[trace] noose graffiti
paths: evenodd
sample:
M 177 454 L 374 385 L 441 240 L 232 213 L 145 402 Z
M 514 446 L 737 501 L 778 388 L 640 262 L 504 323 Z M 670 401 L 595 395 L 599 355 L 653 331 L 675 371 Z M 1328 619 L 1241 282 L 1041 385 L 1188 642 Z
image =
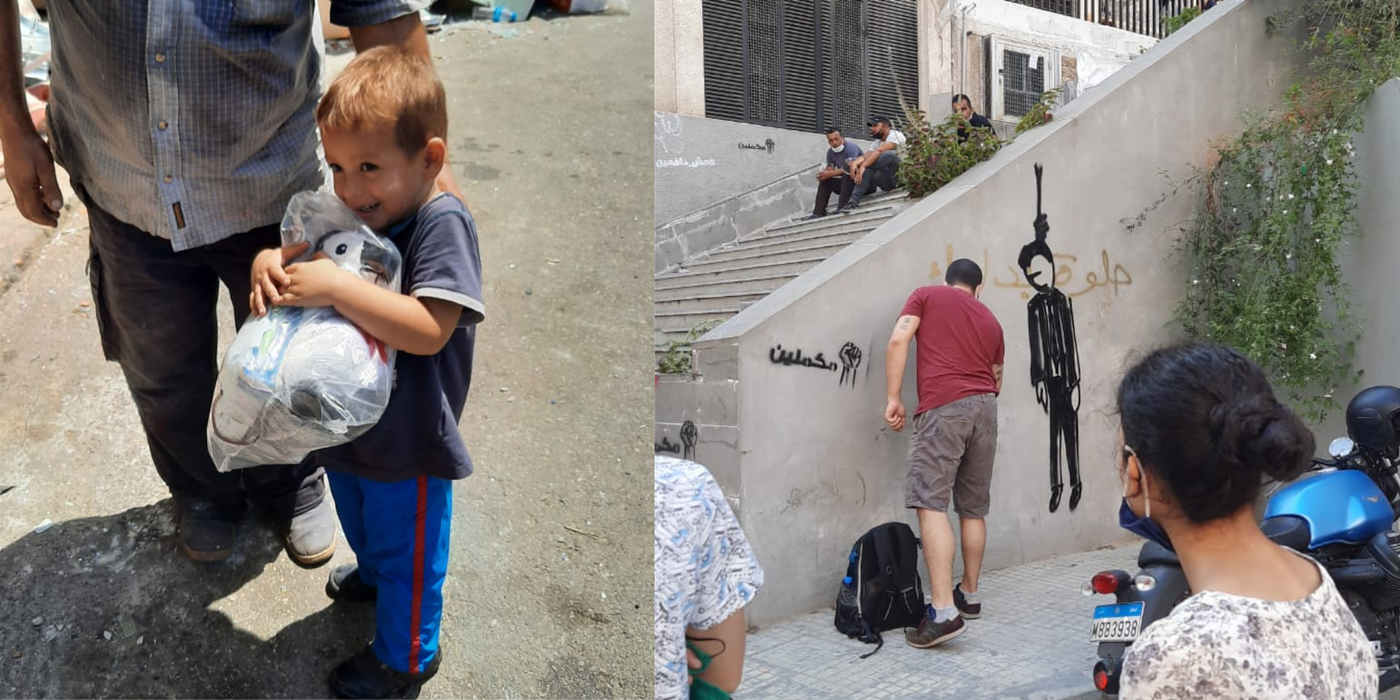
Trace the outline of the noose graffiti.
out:
M 1066 295 L 1054 286 L 1055 271 L 1053 254 L 1045 239 L 1049 231 L 1048 219 L 1041 206 L 1042 165 L 1036 163 L 1037 214 L 1034 224 L 1035 240 L 1022 248 L 1018 260 L 1019 266 L 1036 293 L 1028 303 L 1028 323 L 1031 359 L 1030 374 L 1038 403 L 1048 412 L 1050 428 L 1050 478 L 1051 490 L 1049 509 L 1052 513 L 1058 509 L 1063 488 L 1060 466 L 1061 441 L 1069 475 L 1071 490 L 1069 505 L 1071 512 L 1078 506 L 1082 493 L 1079 462 L 1077 413 L 1080 401 L 1080 367 L 1077 351 L 1072 302 Z M 1048 264 L 1048 273 L 1030 269 L 1038 257 Z M 1047 283 L 1039 280 L 1043 274 L 1048 277 Z

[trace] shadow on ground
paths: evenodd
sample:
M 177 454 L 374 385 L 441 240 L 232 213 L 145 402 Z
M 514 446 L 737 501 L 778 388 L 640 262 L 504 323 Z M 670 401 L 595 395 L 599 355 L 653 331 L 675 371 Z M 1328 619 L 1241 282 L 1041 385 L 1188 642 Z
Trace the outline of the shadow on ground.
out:
M 236 593 L 279 555 L 282 546 L 269 529 L 252 520 L 244 521 L 238 547 L 228 561 L 199 565 L 178 554 L 172 503 L 168 500 L 113 515 L 64 521 L 41 533 L 29 533 L 0 552 L 0 690 L 0 697 L 329 697 L 326 676 L 337 663 L 365 644 L 373 633 L 372 607 L 334 604 L 287 626 L 267 640 L 235 626 L 228 616 L 210 606 Z

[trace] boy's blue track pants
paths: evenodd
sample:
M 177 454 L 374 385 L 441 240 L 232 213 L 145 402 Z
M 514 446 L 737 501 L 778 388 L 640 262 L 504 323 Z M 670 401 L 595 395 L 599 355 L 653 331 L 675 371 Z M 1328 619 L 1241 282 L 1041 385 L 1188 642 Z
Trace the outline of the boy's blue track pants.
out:
M 365 584 L 377 587 L 376 634 L 371 646 L 381 662 L 400 672 L 421 673 L 438 652 L 443 603 L 442 588 L 447 571 L 452 501 L 452 481 L 424 475 L 396 482 L 382 482 L 328 470 L 327 475 L 343 531 L 358 560 L 360 578 Z

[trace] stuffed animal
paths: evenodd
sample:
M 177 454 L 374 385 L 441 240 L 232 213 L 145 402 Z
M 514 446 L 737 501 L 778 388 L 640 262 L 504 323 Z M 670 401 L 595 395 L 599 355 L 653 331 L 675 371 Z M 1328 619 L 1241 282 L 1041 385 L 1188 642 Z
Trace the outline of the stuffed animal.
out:
M 383 413 L 392 387 L 393 350 L 361 330 L 330 307 L 285 307 L 273 307 L 266 316 L 248 319 L 227 352 L 211 409 L 208 440 L 211 456 L 220 472 L 256 465 L 297 463 L 312 451 L 348 442 L 371 428 Z M 388 289 L 398 290 L 401 257 L 392 244 L 360 225 L 354 214 L 334 197 L 324 193 L 302 193 L 293 198 L 283 225 L 284 245 L 309 240 L 312 246 L 297 261 L 328 258 L 341 268 Z

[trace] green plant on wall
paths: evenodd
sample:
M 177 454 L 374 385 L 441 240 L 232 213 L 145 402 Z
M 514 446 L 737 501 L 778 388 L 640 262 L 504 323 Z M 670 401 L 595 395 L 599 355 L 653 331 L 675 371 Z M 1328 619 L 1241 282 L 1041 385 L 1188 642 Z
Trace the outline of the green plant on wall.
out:
M 1201 8 L 1194 6 L 1185 9 L 1177 15 L 1163 19 L 1163 27 L 1166 35 L 1169 35 L 1182 28 L 1183 26 L 1201 15 Z
M 686 374 L 692 372 L 692 343 L 697 339 L 723 322 L 723 319 L 712 319 L 700 323 L 692 327 L 681 341 L 669 340 L 667 352 L 658 363 L 657 372 L 663 374 Z
M 1062 86 L 1043 93 L 1038 101 L 1017 124 L 1015 132 L 1016 137 L 1028 130 L 1049 122 L 1053 117 L 1051 111 L 1063 90 Z
M 936 126 L 929 123 L 925 111 L 906 109 L 905 156 L 899 165 L 899 181 L 908 189 L 910 198 L 919 198 L 935 191 L 975 165 L 992 157 L 1004 144 L 992 129 L 971 127 L 965 118 L 955 112 Z M 959 128 L 967 132 L 966 140 L 959 137 Z
M 1298 49 L 1309 54 L 1308 76 L 1288 88 L 1283 107 L 1270 115 L 1250 120 L 1242 136 L 1219 148 L 1218 164 L 1193 180 L 1199 201 L 1195 216 L 1183 228 L 1179 244 L 1188 261 L 1186 292 L 1175 317 L 1191 336 L 1233 345 L 1260 363 L 1269 372 L 1272 383 L 1309 417 L 1320 422 L 1359 376 L 1351 367 L 1359 331 L 1352 321 L 1349 294 L 1337 260 L 1341 248 L 1357 228 L 1354 213 L 1357 191 L 1352 136 L 1362 128 L 1363 103 L 1381 83 L 1397 75 L 1400 64 L 1396 6 L 1377 0 L 1311 3 L 1270 23 L 1275 29 L 1299 23 L 1308 30 Z

